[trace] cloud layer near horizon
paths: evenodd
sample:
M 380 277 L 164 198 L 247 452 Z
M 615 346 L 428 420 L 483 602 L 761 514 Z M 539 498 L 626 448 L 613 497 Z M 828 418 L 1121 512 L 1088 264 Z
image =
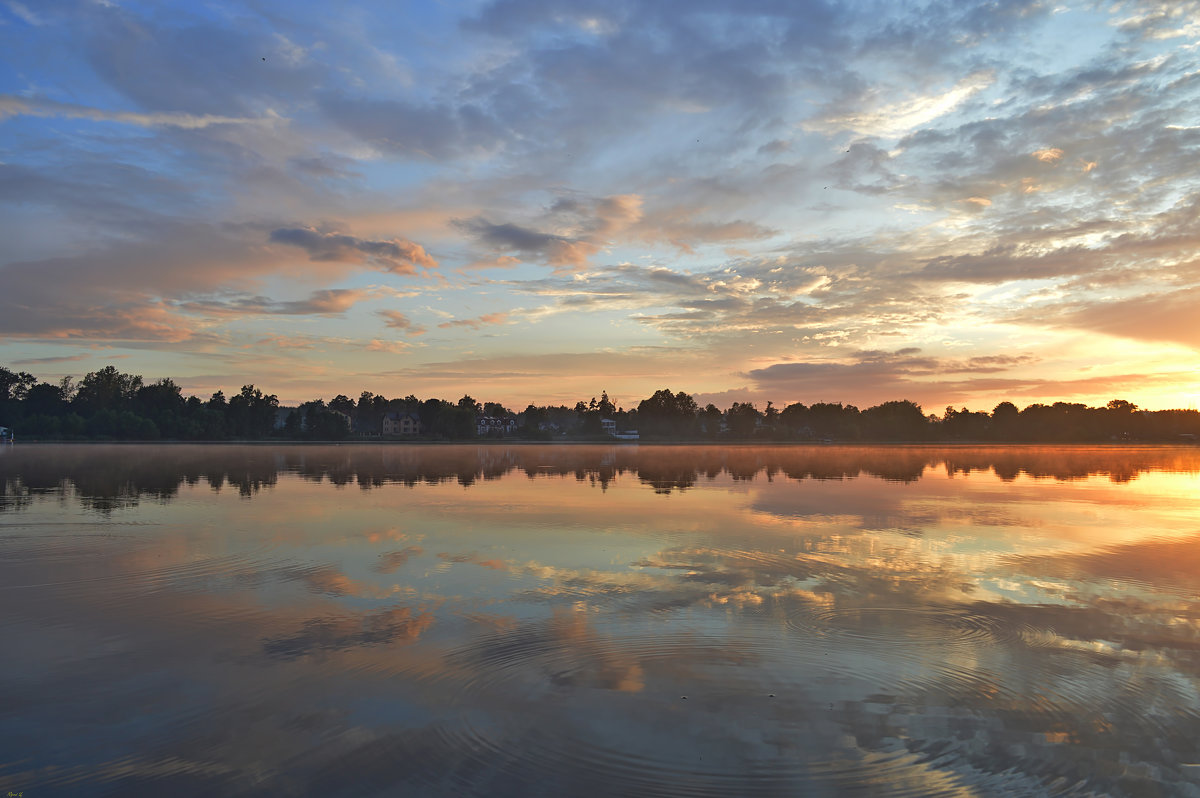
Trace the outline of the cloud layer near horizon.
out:
M 606 390 L 628 403 L 666 386 L 718 400 L 847 401 L 862 405 L 897 398 L 989 408 L 1002 398 L 1101 401 L 1119 394 L 1149 407 L 1196 404 L 1200 341 L 1192 311 L 1200 292 L 1200 57 L 1197 2 L 1054 5 L 1028 0 L 912 6 L 759 0 L 739 3 L 507 0 L 394 12 L 359 2 L 332 19 L 315 4 L 168 4 L 149 9 L 83 0 L 49 0 L 36 6 L 0 5 L 0 194 L 0 362 L 89 371 L 115 357 L 147 376 L 171 375 L 196 393 L 257 381 L 289 401 L 368 389 L 391 395 L 467 392 L 508 403 L 568 402 Z

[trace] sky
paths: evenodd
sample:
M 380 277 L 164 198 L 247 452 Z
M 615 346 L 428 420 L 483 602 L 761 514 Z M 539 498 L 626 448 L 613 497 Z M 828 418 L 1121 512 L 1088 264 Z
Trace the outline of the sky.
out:
M 253 383 L 286 404 L 359 392 L 501 402 L 515 409 L 608 395 L 627 408 L 661 388 L 690 392 L 702 404 L 916 401 L 929 411 L 1063 400 L 1099 404 L 1120 397 L 1152 409 L 1198 406 L 1200 392 L 1200 1 L 1115 2 L 738 0 L 404 2 L 0 0 L 0 365 L 51 380 L 112 365 L 150 380 L 171 376 L 191 396 Z

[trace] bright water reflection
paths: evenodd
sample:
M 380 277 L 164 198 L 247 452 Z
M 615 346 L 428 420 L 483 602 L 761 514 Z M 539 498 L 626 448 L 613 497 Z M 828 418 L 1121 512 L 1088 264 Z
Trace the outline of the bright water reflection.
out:
M 409 446 L 334 447 L 13 447 L 0 451 L 0 614 L 5 650 L 0 673 L 0 790 L 52 795 L 1200 795 L 1200 451 L 1195 448 L 985 448 Z

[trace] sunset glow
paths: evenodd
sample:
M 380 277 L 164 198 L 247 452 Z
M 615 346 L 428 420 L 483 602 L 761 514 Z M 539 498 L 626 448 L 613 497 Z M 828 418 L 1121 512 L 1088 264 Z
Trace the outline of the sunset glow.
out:
M 902 3 L 486 0 L 458 3 L 139 2 L 135 0 L 4 0 L 0 23 L 0 365 L 53 381 L 113 365 L 151 380 L 171 376 L 191 396 L 256 384 L 286 405 L 358 392 L 501 402 L 514 409 L 608 395 L 627 409 L 664 386 L 716 404 L 912 400 L 929 411 L 1063 400 L 1098 405 L 1119 397 L 1149 409 L 1198 407 L 1200 387 L 1200 1 L 1144 0 L 1109 4 L 1040 2 Z

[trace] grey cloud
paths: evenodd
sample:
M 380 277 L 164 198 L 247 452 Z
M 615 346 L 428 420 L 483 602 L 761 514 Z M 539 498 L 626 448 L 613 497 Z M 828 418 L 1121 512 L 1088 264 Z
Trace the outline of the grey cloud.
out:
M 84 53 L 99 77 L 146 109 L 233 116 L 249 115 L 259 99 L 304 96 L 323 81 L 322 69 L 314 64 L 296 64 L 276 55 L 277 46 L 266 23 L 255 15 L 241 15 L 238 25 L 224 27 L 213 24 L 177 25 L 165 24 L 163 15 L 141 15 L 118 4 L 80 3 L 72 13 L 77 35 L 83 39 Z
M 904 398 L 920 401 L 928 395 L 946 395 L 948 388 L 959 393 L 970 390 L 970 383 L 959 382 L 956 386 L 950 376 L 955 373 L 992 372 L 1018 365 L 1024 361 L 1018 356 L 1002 360 L 961 363 L 922 355 L 918 348 L 906 347 L 893 352 L 872 350 L 853 353 L 847 358 L 848 362 L 827 360 L 777 363 L 767 367 L 749 371 L 745 376 L 755 384 L 757 390 L 768 395 L 784 393 L 792 397 L 805 397 L 807 401 L 840 401 L 846 399 L 868 403 Z M 999 387 L 999 382 L 993 381 L 988 385 L 993 388 Z M 936 385 L 930 385 L 928 378 L 935 378 Z
M 452 222 L 454 227 L 470 235 L 487 248 L 500 253 L 516 253 L 525 258 L 542 261 L 557 267 L 580 267 L 586 264 L 588 258 L 598 250 L 599 246 L 589 241 L 539 231 L 510 223 L 493 223 L 482 217 L 475 217 L 470 219 L 457 219 Z
M 419 105 L 402 101 L 347 97 L 329 94 L 319 98 L 320 109 L 330 120 L 382 152 L 395 156 L 440 160 L 498 148 L 512 136 L 502 125 L 480 106 L 468 103 L 460 105 L 444 104 Z
M 263 640 L 263 650 L 269 657 L 288 660 L 322 652 L 343 651 L 371 645 L 382 645 L 415 641 L 434 623 L 434 616 L 429 612 L 402 607 L 396 607 L 391 609 L 359 616 L 340 615 L 317 618 L 305 621 L 299 629 L 291 633 Z
M 359 289 L 326 289 L 313 291 L 306 300 L 277 301 L 263 296 L 246 296 L 229 299 L 194 300 L 180 303 L 179 307 L 191 313 L 240 316 L 248 315 L 339 315 L 369 296 L 369 292 Z
M 480 217 L 468 220 L 456 220 L 455 225 L 464 231 L 476 235 L 480 241 L 492 247 L 529 253 L 540 253 L 553 247 L 570 241 L 561 236 L 549 234 L 507 223 L 493 224 Z
M 291 245 L 306 250 L 313 261 L 360 262 L 366 260 L 380 265 L 387 271 L 405 274 L 416 273 L 416 267 L 437 268 L 438 262 L 427 253 L 421 245 L 404 239 L 374 241 L 338 233 L 323 233 L 313 228 L 279 228 L 270 233 L 271 242 Z
M 0 267 L 4 290 L 0 295 L 0 336 L 38 337 L 56 336 L 104 341 L 113 339 L 168 342 L 209 340 L 211 336 L 196 328 L 193 321 L 181 316 L 168 299 L 216 289 L 223 284 L 234 284 L 270 267 L 252 258 L 252 249 L 236 230 L 206 224 L 183 224 L 160 220 L 154 239 L 99 245 L 85 255 L 15 262 Z
M 412 557 L 423 555 L 424 549 L 419 546 L 409 546 L 402 550 L 393 551 L 380 554 L 375 570 L 381 573 L 391 574 L 406 564 Z
M 143 126 L 167 126 L 193 129 L 222 124 L 252 124 L 265 122 L 262 118 L 221 116 L 210 114 L 201 115 L 178 112 L 141 112 L 111 111 L 55 101 L 43 98 L 29 98 L 0 94 L 0 120 L 7 116 L 27 115 L 36 116 L 57 116 L 119 122 Z
M 75 362 L 88 359 L 92 356 L 85 354 L 65 356 L 58 356 L 20 359 L 12 361 L 12 364 L 17 366 L 28 365 L 40 365 L 70 362 Z
M 327 153 L 308 157 L 299 156 L 291 158 L 288 162 L 295 170 L 308 177 L 325 180 L 336 180 L 362 177 L 362 173 L 355 168 L 358 162 L 353 159 L 346 157 Z
M 873 351 L 853 353 L 843 360 L 784 362 L 748 372 L 745 376 L 755 384 L 754 392 L 758 397 L 804 401 L 850 401 L 862 407 L 887 400 L 908 399 L 924 405 L 939 401 L 957 405 L 977 403 L 979 395 L 990 399 L 999 394 L 1014 398 L 1052 395 L 1062 398 L 1093 395 L 1106 392 L 1118 397 L 1122 392 L 1155 384 L 1170 384 L 1178 376 L 1164 372 L 1105 374 L 1074 379 L 1057 379 L 1025 376 L 1019 367 L 1037 361 L 1032 355 L 990 356 L 960 360 L 922 356 L 919 351 L 909 348 L 890 353 Z
M 919 271 L 921 277 L 942 280 L 957 280 L 982 283 L 1001 283 L 1013 280 L 1046 278 L 1080 274 L 1095 268 L 1094 260 L 1096 253 L 1082 246 L 1065 248 L 1043 255 L 1028 255 L 1019 252 L 1015 244 L 1005 244 L 995 246 L 977 255 L 942 256 L 929 260 Z
M 78 223 L 106 233 L 118 230 L 125 234 L 142 234 L 177 224 L 167 213 L 196 213 L 196 205 L 180 182 L 152 171 L 140 165 L 108 159 L 99 160 L 86 153 L 64 146 L 54 164 L 34 167 L 13 163 L 0 163 L 0 201 L 36 206 L 55 214 L 59 223 Z

